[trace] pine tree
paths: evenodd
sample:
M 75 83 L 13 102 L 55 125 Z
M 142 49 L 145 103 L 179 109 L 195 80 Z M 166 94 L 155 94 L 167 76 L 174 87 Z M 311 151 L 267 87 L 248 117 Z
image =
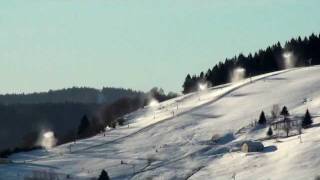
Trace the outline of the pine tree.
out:
M 185 79 L 183 86 L 183 93 L 185 94 L 191 92 L 192 86 L 192 79 L 190 75 L 189 73 Z
M 260 115 L 260 117 L 258 123 L 262 125 L 265 125 L 267 121 L 265 115 L 264 111 L 262 111 Z
M 284 106 L 280 114 L 284 116 L 289 116 L 290 115 L 288 110 L 286 106 Z
M 80 136 L 84 134 L 88 129 L 90 125 L 88 117 L 85 115 L 84 115 L 81 120 L 80 124 L 78 128 L 78 135 L 80 135 Z
M 273 131 L 271 127 L 270 126 L 267 132 L 267 136 L 271 137 L 273 135 Z
M 110 180 L 110 179 L 107 172 L 104 170 L 103 169 L 98 179 L 99 180 Z
M 305 128 L 306 128 L 312 124 L 313 122 L 312 118 L 308 110 L 307 110 L 304 117 L 302 121 L 302 127 Z

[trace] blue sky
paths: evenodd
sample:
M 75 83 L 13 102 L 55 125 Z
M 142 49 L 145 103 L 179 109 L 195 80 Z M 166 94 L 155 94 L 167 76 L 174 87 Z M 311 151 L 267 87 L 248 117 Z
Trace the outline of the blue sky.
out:
M 167 91 L 180 91 L 182 83 L 187 73 L 197 73 L 205 71 L 219 61 L 242 52 L 246 54 L 280 41 L 282 43 L 293 37 L 309 35 L 313 32 L 318 34 L 320 30 L 319 0 L 210 0 L 60 0 L 11 0 L 0 2 L 0 93 L 14 93 L 40 91 L 76 86 L 86 86 L 100 88 L 104 86 L 126 87 L 146 91 L 155 86 L 163 87 Z

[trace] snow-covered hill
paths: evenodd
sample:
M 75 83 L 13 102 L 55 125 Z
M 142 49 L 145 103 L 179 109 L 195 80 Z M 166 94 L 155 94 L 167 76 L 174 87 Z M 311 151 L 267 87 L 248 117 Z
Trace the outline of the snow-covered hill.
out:
M 320 66 L 304 68 L 297 68 L 263 75 L 235 83 L 213 88 L 179 97 L 154 106 L 145 108 L 128 115 L 129 124 L 97 136 L 76 142 L 59 146 L 47 151 L 41 150 L 17 154 L 10 157 L 14 163 L 0 166 L 0 179 L 20 179 L 37 171 L 47 171 L 59 173 L 63 177 L 69 174 L 73 179 L 87 179 L 98 176 L 103 168 L 108 171 L 111 179 L 233 179 L 289 179 L 311 179 L 320 174 L 320 127 L 316 124 L 320 122 L 317 118 L 320 110 Z M 266 147 L 264 152 L 246 154 L 236 149 L 243 140 L 264 138 L 267 129 L 252 131 L 242 131 L 238 133 L 240 129 L 247 126 L 259 117 L 260 112 L 264 110 L 268 116 L 273 104 L 286 105 L 291 114 L 302 115 L 308 107 L 314 118 L 314 127 L 303 131 L 302 142 L 295 136 L 278 140 L 264 140 L 263 143 Z M 221 138 L 220 142 L 216 144 L 211 143 L 210 138 L 217 133 Z

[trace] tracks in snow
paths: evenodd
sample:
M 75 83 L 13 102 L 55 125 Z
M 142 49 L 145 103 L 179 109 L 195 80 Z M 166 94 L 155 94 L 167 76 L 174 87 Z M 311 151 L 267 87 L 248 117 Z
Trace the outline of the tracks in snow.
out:
M 202 108 L 218 101 L 222 98 L 235 91 L 247 85 L 263 79 L 285 73 L 298 69 L 299 68 L 295 68 L 293 69 L 285 70 L 277 72 L 269 73 L 265 75 L 259 76 L 254 79 L 250 80 L 251 79 L 246 79 L 245 82 L 240 83 L 233 86 L 232 85 L 219 87 L 220 88 L 224 88 L 222 87 L 226 88 L 221 90 L 225 91 L 220 94 L 216 95 L 213 99 L 198 106 L 192 108 L 183 112 L 179 113 L 173 117 L 166 118 L 158 121 L 158 122 L 148 125 L 140 129 L 139 129 L 135 132 L 123 136 L 116 139 L 112 140 L 102 143 L 90 146 L 85 148 L 79 149 L 67 154 L 75 154 L 87 151 L 88 150 L 114 143 L 119 142 L 127 138 L 131 137 L 149 130 L 160 124 L 164 123 L 175 118 L 192 112 Z M 36 158 L 35 159 L 24 161 L 27 162 L 33 162 L 41 160 L 45 160 L 51 158 L 60 156 L 62 156 L 58 154 L 54 154 L 48 156 Z M 196 94 L 192 95 L 181 99 L 187 99 L 191 97 L 192 96 L 196 96 Z M 214 87 L 209 90 L 217 89 L 217 87 Z
M 122 140 L 133 136 L 139 134 L 167 121 L 175 118 L 192 112 L 202 108 L 206 106 L 216 102 L 222 98 L 235 91 L 247 85 L 260 80 L 288 72 L 297 69 L 296 67 L 295 69 L 285 70 L 279 72 L 271 73 L 268 74 L 264 76 L 262 76 L 252 80 L 247 79 L 247 81 L 242 83 L 243 84 L 236 85 L 236 86 L 226 90 L 226 91 L 221 94 L 217 95 L 216 97 L 209 101 L 196 107 L 190 109 L 186 111 L 180 113 L 173 117 L 166 118 L 157 122 L 142 128 L 132 133 L 116 139 L 103 143 L 87 147 L 87 148 L 80 149 L 73 152 L 71 154 L 80 152 L 99 147 L 109 144 L 118 142 Z M 211 88 L 216 90 L 216 87 Z

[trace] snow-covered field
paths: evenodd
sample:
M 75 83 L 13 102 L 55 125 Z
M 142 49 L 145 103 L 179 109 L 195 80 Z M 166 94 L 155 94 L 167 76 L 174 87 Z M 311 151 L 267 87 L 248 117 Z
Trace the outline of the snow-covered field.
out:
M 234 179 L 311 179 L 320 174 L 320 129 L 318 117 L 320 109 L 320 66 L 304 68 L 298 68 L 262 75 L 235 83 L 213 88 L 179 97 L 152 107 L 146 107 L 128 115 L 129 123 L 124 126 L 93 137 L 73 143 L 61 145 L 48 151 L 38 150 L 26 153 L 20 153 L 10 157 L 14 163 L 0 166 L 0 180 L 18 180 L 37 171 L 43 171 L 59 173 L 61 178 L 69 174 L 72 179 L 89 179 L 93 177 L 98 177 L 102 169 L 107 170 L 111 179 Z M 302 144 L 296 136 L 280 139 L 279 143 L 274 140 L 266 140 L 262 142 L 266 147 L 264 152 L 246 154 L 236 150 L 240 142 L 245 140 L 263 138 L 266 133 L 266 129 L 236 133 L 240 129 L 247 126 L 259 117 L 260 112 L 264 110 L 269 116 L 273 104 L 285 105 L 289 108 L 290 114 L 303 115 L 307 107 L 314 117 L 314 127 L 303 131 Z M 221 141 L 217 144 L 211 143 L 210 139 L 215 134 L 219 134 Z

